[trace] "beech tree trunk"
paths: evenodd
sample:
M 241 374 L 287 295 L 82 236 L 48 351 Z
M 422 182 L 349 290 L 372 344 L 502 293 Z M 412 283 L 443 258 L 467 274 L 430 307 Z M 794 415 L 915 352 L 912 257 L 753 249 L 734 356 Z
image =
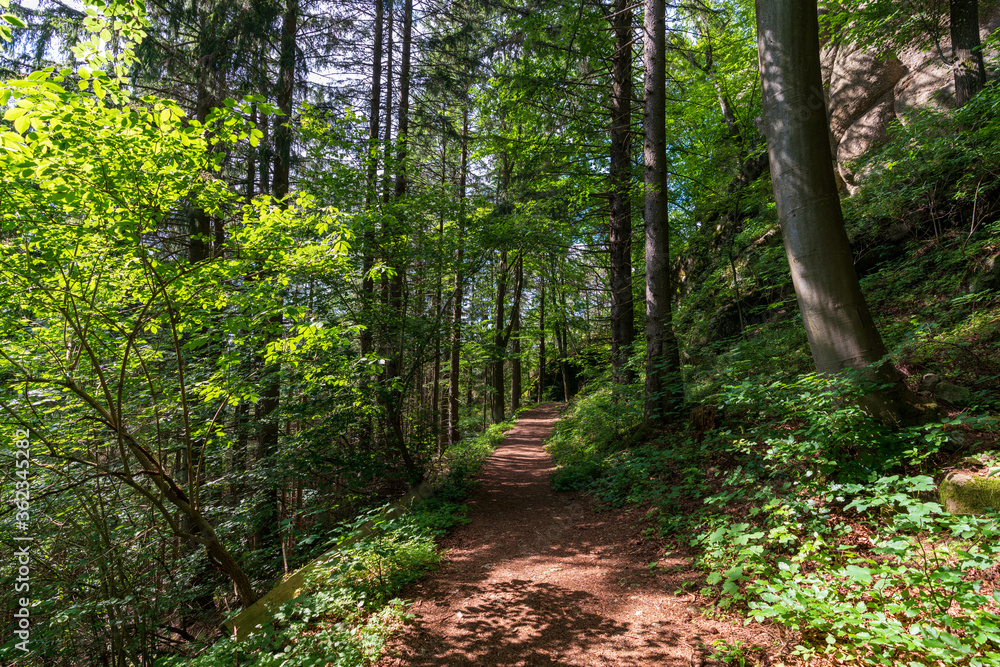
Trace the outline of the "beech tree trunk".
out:
M 614 382 L 629 383 L 634 380 L 634 374 L 626 369 L 628 348 L 633 344 L 635 335 L 631 266 L 631 206 L 630 202 L 631 164 L 632 29 L 632 13 L 629 0 L 614 0 L 611 23 L 616 38 L 612 63 L 612 95 L 610 169 L 610 223 L 609 242 L 610 264 L 612 363 Z
M 845 229 L 834 174 L 820 66 L 816 0 L 805 2 L 789 0 L 757 0 L 757 44 L 763 96 L 763 111 L 774 192 L 793 284 L 817 371 L 833 374 L 846 369 L 863 369 L 881 360 L 887 352 L 859 286 Z M 865 400 L 866 407 L 888 421 L 899 422 L 901 388 L 894 396 L 878 395 Z M 898 382 L 900 375 L 888 362 L 874 372 L 880 381 Z
M 978 0 L 950 0 L 950 33 L 955 63 L 954 75 L 956 92 L 956 102 L 958 107 L 963 106 L 985 86 L 986 79 L 984 63 L 981 48 L 978 7 Z
M 645 94 L 644 123 L 645 205 L 644 210 L 646 294 L 646 362 L 645 413 L 648 421 L 664 423 L 678 414 L 683 404 L 678 344 L 672 328 L 672 273 L 670 264 L 667 183 L 665 112 L 666 81 L 665 76 L 665 0 L 645 0 L 644 47 Z

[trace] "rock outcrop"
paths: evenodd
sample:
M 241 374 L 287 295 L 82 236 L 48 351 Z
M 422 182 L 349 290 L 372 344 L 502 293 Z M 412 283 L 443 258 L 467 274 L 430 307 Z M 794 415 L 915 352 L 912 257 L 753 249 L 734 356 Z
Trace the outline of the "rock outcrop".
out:
M 852 171 L 849 163 L 872 147 L 889 139 L 887 125 L 898 117 L 904 122 L 911 109 L 931 107 L 949 108 L 955 105 L 954 74 L 942 56 L 950 57 L 952 47 L 946 33 L 939 42 L 940 52 L 937 47 L 927 50 L 914 46 L 906 49 L 896 57 L 886 58 L 828 36 L 822 47 L 821 63 L 830 119 L 832 145 L 839 176 L 850 193 L 857 189 L 860 176 Z M 981 38 L 985 38 L 1000 26 L 1000 7 L 980 8 Z
M 967 471 L 960 471 L 949 474 L 941 483 L 939 487 L 940 502 L 946 511 L 952 514 L 980 514 L 988 510 L 1000 510 L 1000 477 L 992 477 Z

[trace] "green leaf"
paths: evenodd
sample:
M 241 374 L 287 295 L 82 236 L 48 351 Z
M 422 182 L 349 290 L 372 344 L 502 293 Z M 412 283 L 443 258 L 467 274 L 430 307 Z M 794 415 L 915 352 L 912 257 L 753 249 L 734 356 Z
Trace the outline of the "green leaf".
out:
M 93 81 L 93 92 L 99 99 L 103 99 L 105 95 L 105 92 L 101 83 L 100 80 L 95 78 Z
M 850 579 L 868 584 L 872 584 L 873 578 L 870 569 L 851 564 L 846 566 L 844 569 L 845 573 Z
M 30 124 L 30 117 L 26 115 L 22 115 L 14 121 L 14 127 L 16 131 L 20 134 L 24 134 L 28 128 Z
M 24 115 L 27 111 L 27 109 L 19 107 L 15 107 L 7 110 L 3 117 L 4 120 L 11 121 L 15 120 L 20 117 Z
M 15 27 L 20 28 L 25 28 L 26 24 L 21 18 L 15 15 L 11 14 L 4 14 L 2 17 L 6 22 Z

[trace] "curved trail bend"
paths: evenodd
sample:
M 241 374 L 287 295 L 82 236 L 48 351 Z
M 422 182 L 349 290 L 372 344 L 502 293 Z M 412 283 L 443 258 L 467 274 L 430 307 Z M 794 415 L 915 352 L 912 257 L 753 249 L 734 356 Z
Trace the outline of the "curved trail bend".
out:
M 481 485 L 469 502 L 471 522 L 444 539 L 445 556 L 442 568 L 405 592 L 416 620 L 391 641 L 379 667 L 414 666 L 538 667 L 552 665 L 699 666 L 708 652 L 700 648 L 722 638 L 753 639 L 745 629 L 702 617 L 692 605 L 693 596 L 673 594 L 685 578 L 696 578 L 683 560 L 659 558 L 660 545 L 640 539 L 640 512 L 612 510 L 596 513 L 588 496 L 551 490 L 552 460 L 542 446 L 558 418 L 556 404 L 543 404 L 524 414 L 482 470 Z M 683 572 L 652 575 L 647 565 L 654 560 Z

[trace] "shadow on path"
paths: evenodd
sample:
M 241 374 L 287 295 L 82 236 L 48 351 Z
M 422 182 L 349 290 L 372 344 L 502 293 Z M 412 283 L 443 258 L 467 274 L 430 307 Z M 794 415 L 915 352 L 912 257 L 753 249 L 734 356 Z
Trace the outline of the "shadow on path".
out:
M 469 501 L 470 523 L 443 540 L 446 557 L 441 569 L 403 593 L 406 598 L 416 600 L 408 610 L 416 619 L 391 641 L 380 667 L 445 665 L 495 667 L 566 665 L 666 666 L 677 667 L 702 664 L 698 648 L 733 626 L 701 617 L 691 606 L 692 596 L 674 596 L 678 581 L 652 575 L 646 565 L 655 560 L 668 565 L 657 544 L 639 539 L 641 512 L 618 510 L 596 513 L 588 496 L 552 491 L 549 480 L 554 465 L 542 446 L 558 417 L 555 404 L 545 404 L 525 413 L 484 467 L 479 489 Z

